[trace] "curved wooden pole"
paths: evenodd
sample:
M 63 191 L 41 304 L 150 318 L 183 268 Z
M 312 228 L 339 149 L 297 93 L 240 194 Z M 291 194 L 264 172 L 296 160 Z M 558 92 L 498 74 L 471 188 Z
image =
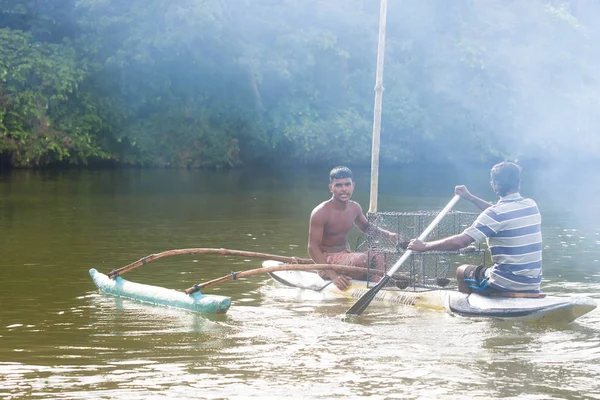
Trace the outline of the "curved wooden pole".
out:
M 256 258 L 270 259 L 272 260 L 296 264 L 313 264 L 313 260 L 304 258 L 289 257 L 257 252 L 233 250 L 221 248 L 191 248 L 187 249 L 177 249 L 149 255 L 123 267 L 112 271 L 108 274 L 109 278 L 113 279 L 117 276 L 130 271 L 148 263 L 159 259 L 171 256 L 195 254 L 215 254 Z
M 195 285 L 185 290 L 185 294 L 190 294 L 205 288 L 208 287 L 231 280 L 266 273 L 279 271 L 292 270 L 308 271 L 309 270 L 332 270 L 352 272 L 366 272 L 366 268 L 342 265 L 330 264 L 316 264 L 308 265 L 288 264 L 278 265 L 279 266 L 257 268 L 255 269 L 245 271 L 233 272 L 225 276 Z

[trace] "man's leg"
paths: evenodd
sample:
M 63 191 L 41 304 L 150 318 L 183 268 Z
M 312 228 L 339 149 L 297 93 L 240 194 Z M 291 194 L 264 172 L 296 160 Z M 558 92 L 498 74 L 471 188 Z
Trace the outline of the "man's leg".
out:
M 371 256 L 370 273 L 369 280 L 373 282 L 378 282 L 384 276 L 386 272 L 385 259 L 385 254 L 383 253 L 376 252 Z M 405 289 L 409 286 L 414 284 L 414 280 L 405 274 L 397 272 L 392 275 L 393 282 L 391 282 L 387 285 L 394 285 L 401 289 Z
M 487 289 L 487 277 L 485 276 L 485 272 L 488 267 L 472 265 L 462 265 L 457 268 L 456 275 L 458 286 L 458 291 L 460 292 L 469 294 L 474 292 L 479 293 L 483 293 Z
M 365 272 L 344 272 L 345 275 L 349 276 L 353 279 L 358 280 L 366 280 L 367 278 L 368 258 L 366 253 L 356 252 L 346 252 L 344 253 L 337 253 L 338 256 L 336 261 L 330 263 L 335 264 L 353 266 L 365 268 Z
M 370 264 L 367 266 L 370 268 L 369 273 L 368 280 L 374 282 L 378 282 L 382 278 L 385 273 L 385 257 L 383 253 L 375 252 L 370 255 Z
M 458 291 L 464 293 L 470 293 L 472 292 L 470 288 L 466 285 L 465 279 L 468 269 L 470 273 L 470 270 L 476 266 L 470 265 L 460 265 L 457 270 L 456 272 L 456 276 L 458 287 Z
M 344 252 L 332 253 L 327 253 L 326 255 L 328 264 L 344 265 L 365 268 L 365 272 L 354 272 L 342 271 L 341 274 L 348 276 L 353 279 L 360 280 L 366 280 L 367 276 L 366 269 L 368 266 L 368 259 L 366 253 L 343 251 Z M 324 278 L 328 279 L 327 276 L 326 271 L 320 271 L 319 275 Z

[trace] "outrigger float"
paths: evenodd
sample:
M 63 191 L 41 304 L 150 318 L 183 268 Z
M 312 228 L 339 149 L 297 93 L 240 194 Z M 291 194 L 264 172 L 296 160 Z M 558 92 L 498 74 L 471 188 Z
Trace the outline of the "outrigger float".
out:
M 171 289 L 128 281 L 119 276 L 112 279 L 108 276 L 92 268 L 89 272 L 94 282 L 100 291 L 104 293 L 149 303 L 183 309 L 198 312 L 216 314 L 221 314 L 226 313 L 232 303 L 230 297 L 215 295 L 204 295 L 199 291 L 189 294 Z

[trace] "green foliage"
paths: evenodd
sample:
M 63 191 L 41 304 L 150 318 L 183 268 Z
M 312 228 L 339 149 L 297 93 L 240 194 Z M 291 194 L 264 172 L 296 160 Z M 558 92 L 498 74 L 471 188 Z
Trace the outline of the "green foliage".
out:
M 119 164 L 186 168 L 229 167 L 245 162 L 340 163 L 365 164 L 370 163 L 379 0 L 69 0 L 0 0 L 0 57 L 0 154 L 10 155 L 14 166 L 30 167 L 66 161 L 81 165 L 102 158 Z M 597 141 L 572 138 L 593 138 L 600 119 L 596 66 L 599 60 L 597 18 L 600 8 L 595 2 L 539 0 L 511 2 L 501 0 L 426 0 L 388 4 L 380 163 L 478 161 L 501 157 L 559 156 L 567 149 L 580 152 L 600 150 Z
M 126 157 L 120 161 L 125 163 L 183 168 L 220 167 L 234 167 L 240 163 L 238 138 L 248 127 L 243 120 L 236 116 L 227 117 L 207 108 L 191 108 L 187 105 L 181 104 L 178 108 L 172 105 L 163 112 L 153 113 L 143 120 L 137 120 L 135 124 L 128 129 L 128 133 L 123 140 L 126 140 L 130 147 Z
M 54 43 L 61 43 L 64 38 L 73 38 L 77 33 L 76 10 L 75 5 L 77 0 L 0 0 L 0 27 L 21 31 L 28 32 L 35 41 L 40 41 Z
M 0 152 L 10 152 L 14 165 L 24 167 L 44 165 L 51 162 L 65 160 L 75 155 L 79 161 L 90 155 L 96 156 L 102 154 L 94 144 L 95 140 L 90 129 L 100 121 L 92 119 L 71 108 L 69 103 L 79 84 L 84 79 L 85 71 L 77 62 L 74 48 L 67 43 L 61 45 L 33 42 L 29 33 L 0 28 Z
M 113 139 L 109 149 L 119 163 L 191 168 L 239 165 L 238 149 L 240 140 L 244 140 L 247 148 L 261 136 L 255 132 L 258 122 L 253 110 L 252 90 L 247 82 L 247 72 L 234 60 L 233 49 L 222 44 L 222 5 L 217 1 L 196 1 L 132 0 L 126 5 L 120 1 L 103 1 L 88 0 L 79 2 L 86 15 L 81 23 L 87 37 L 94 37 L 94 60 L 104 67 L 90 76 L 92 81 L 91 90 L 98 93 L 122 113 L 107 135 Z

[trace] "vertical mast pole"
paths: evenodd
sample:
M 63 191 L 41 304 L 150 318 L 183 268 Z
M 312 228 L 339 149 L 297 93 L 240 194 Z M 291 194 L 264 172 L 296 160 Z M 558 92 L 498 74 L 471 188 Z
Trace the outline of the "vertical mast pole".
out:
M 380 14 L 377 59 L 377 66 L 375 90 L 374 115 L 373 126 L 372 146 L 371 177 L 370 202 L 369 213 L 373 213 L 377 212 L 378 193 L 379 152 L 380 140 L 382 104 L 383 86 L 383 73 L 385 46 L 386 16 L 387 12 L 387 0 L 381 0 L 380 5 Z

